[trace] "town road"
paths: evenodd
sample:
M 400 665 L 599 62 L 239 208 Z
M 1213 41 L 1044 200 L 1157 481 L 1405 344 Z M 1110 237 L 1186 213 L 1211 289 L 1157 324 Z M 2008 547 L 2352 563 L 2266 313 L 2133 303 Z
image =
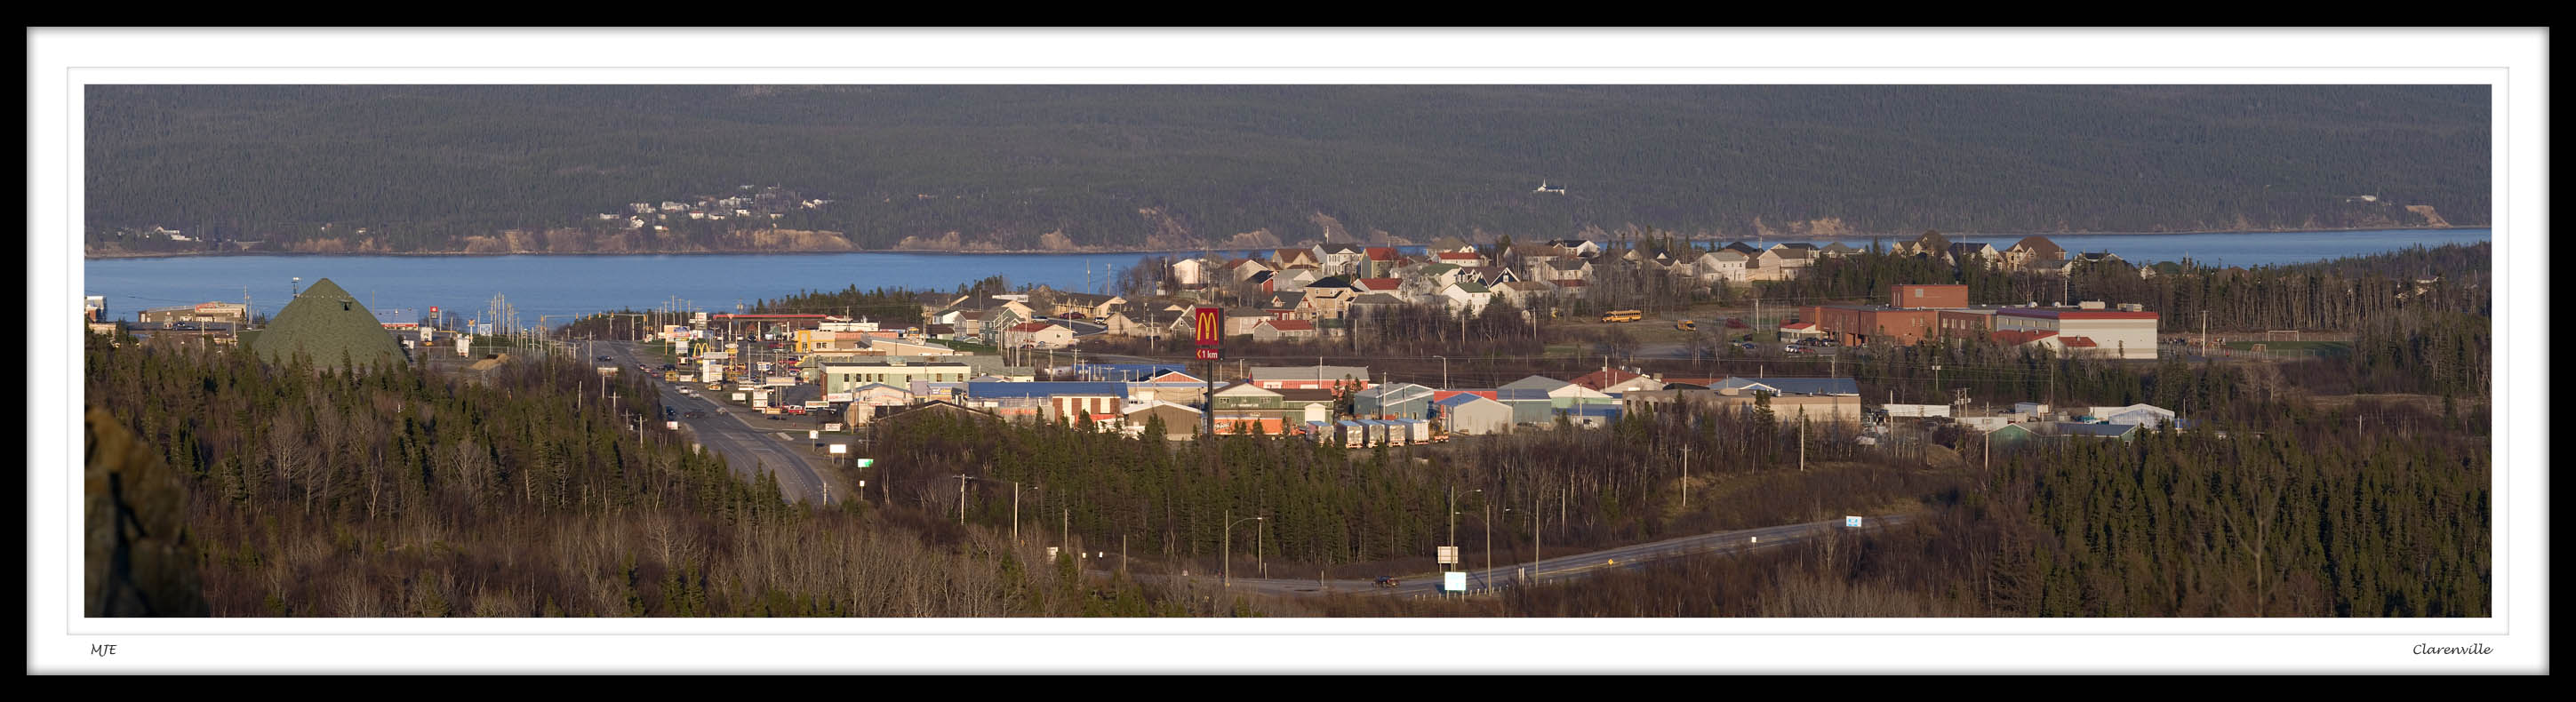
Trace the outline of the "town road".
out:
M 849 491 L 834 485 L 827 469 L 808 456 L 813 442 L 799 432 L 753 425 L 742 417 L 751 411 L 721 403 L 707 396 L 702 384 L 684 395 L 685 385 L 663 381 L 656 370 L 646 376 L 659 392 L 662 406 L 678 410 L 680 423 L 708 450 L 716 451 L 737 475 L 753 479 L 762 469 L 773 473 L 787 499 L 816 504 L 830 504 L 833 495 L 848 496 Z M 637 344 L 622 342 L 595 342 L 587 345 L 592 356 L 608 355 L 621 372 L 644 372 L 643 367 L 658 368 L 663 362 L 659 356 L 645 353 Z
M 1466 570 L 1469 593 L 1530 583 L 1554 583 L 1583 578 L 1614 568 L 1629 568 L 1656 560 L 1705 553 L 1733 553 L 1803 542 L 1845 527 L 1841 519 L 1696 535 L 1545 559 L 1533 565 L 1528 563 Z M 1442 576 L 1436 572 L 1401 576 L 1399 587 L 1380 588 L 1371 580 L 1340 580 L 1232 578 L 1230 588 L 1267 595 L 1304 596 L 1346 593 L 1412 597 L 1441 594 Z M 1907 521 L 1906 515 L 1868 516 L 1863 521 L 1864 530 Z M 1190 576 L 1190 580 L 1214 583 L 1223 580 L 1220 575 Z M 1139 575 L 1139 581 L 1167 577 Z

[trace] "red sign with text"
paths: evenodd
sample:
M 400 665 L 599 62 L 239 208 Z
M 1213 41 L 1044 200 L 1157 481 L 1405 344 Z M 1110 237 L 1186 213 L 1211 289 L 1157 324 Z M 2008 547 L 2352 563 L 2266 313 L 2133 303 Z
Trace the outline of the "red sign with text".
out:
M 1217 349 L 1207 348 L 1203 348 L 1196 351 L 1196 358 L 1200 360 L 1219 360 L 1219 353 Z

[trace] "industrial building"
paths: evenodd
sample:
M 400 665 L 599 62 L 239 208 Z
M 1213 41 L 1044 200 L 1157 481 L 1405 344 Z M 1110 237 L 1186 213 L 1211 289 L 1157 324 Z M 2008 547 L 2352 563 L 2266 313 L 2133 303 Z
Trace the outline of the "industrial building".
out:
M 1996 335 L 2012 334 L 2032 340 L 2055 337 L 2067 353 L 2094 354 L 2123 359 L 2153 359 L 2157 357 L 2156 337 L 2159 315 L 2153 312 L 2092 309 L 2007 308 L 1996 312 L 1993 324 Z

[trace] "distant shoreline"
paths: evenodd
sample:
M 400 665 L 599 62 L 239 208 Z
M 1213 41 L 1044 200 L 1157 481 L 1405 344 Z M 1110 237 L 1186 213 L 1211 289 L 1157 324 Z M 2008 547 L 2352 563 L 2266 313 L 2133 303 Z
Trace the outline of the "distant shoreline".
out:
M 267 256 L 361 257 L 371 256 L 469 257 L 486 256 L 728 256 L 818 254 L 1021 255 L 1040 254 L 1080 255 L 1173 253 L 1183 251 L 1167 248 L 1108 248 L 1068 250 L 1032 249 L 980 250 L 866 249 L 788 249 L 769 251 L 656 251 L 600 252 L 305 252 L 263 251 L 144 252 L 103 253 L 84 251 L 84 260 L 105 260 L 198 257 Z M 2342 233 L 2411 231 L 2450 232 L 2492 231 L 2492 226 L 2454 226 L 2450 227 L 2391 227 L 2318 229 L 2092 232 L 1940 232 L 1946 239 L 2001 238 L 2035 236 L 2087 236 Z M 1684 238 L 1686 242 L 1727 241 L 1848 241 L 1862 239 L 1910 239 L 1920 232 L 1907 234 L 1851 234 L 1828 236 L 1736 237 Z M 1282 247 L 1212 247 L 1208 250 L 1231 251 Z M 1289 245 L 1302 249 L 1320 242 Z M 1399 246 L 1427 246 L 1420 243 L 1395 244 Z

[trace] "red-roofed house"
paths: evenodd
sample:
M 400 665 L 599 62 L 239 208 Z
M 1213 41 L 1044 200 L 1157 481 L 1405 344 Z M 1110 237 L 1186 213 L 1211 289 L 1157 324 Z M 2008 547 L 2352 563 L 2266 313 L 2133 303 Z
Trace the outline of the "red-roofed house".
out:
M 1370 247 L 1365 250 L 1366 259 L 1365 268 L 1358 272 L 1365 277 L 1387 277 L 1402 262 L 1404 257 L 1395 247 Z
M 1259 341 L 1276 341 L 1284 339 L 1312 339 L 1318 334 L 1312 321 L 1272 319 L 1255 324 L 1252 336 Z
M 1390 278 L 1362 278 L 1355 281 L 1363 292 L 1382 292 L 1391 293 L 1400 288 L 1402 283 L 1401 279 L 1388 277 Z
M 1439 252 L 1434 255 L 1436 262 L 1466 267 L 1477 267 L 1485 265 L 1485 258 L 1476 252 Z

